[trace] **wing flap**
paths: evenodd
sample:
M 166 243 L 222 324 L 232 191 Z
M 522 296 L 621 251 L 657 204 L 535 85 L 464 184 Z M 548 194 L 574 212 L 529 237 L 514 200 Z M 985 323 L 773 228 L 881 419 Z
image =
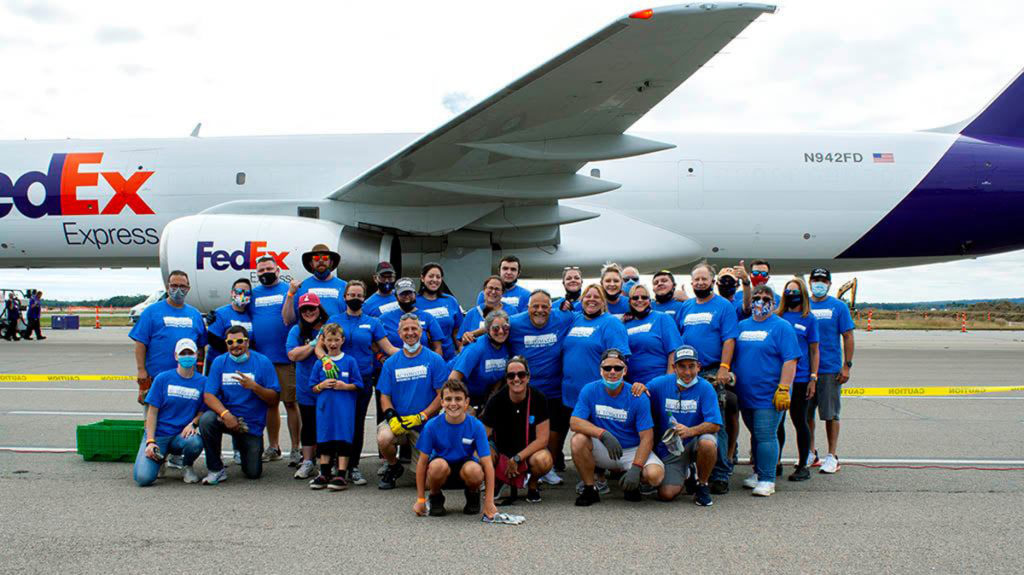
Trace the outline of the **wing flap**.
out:
M 672 148 L 676 145 L 623 134 L 603 134 L 536 141 L 512 142 L 474 142 L 460 144 L 466 147 L 484 150 L 511 157 L 534 160 L 593 161 L 618 159 L 651 153 Z

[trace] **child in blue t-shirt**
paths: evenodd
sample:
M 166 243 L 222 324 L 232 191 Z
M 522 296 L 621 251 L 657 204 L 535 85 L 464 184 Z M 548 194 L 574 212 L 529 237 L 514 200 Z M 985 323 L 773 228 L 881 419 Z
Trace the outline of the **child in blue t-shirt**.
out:
M 316 490 L 327 488 L 333 491 L 345 490 L 349 484 L 345 478 L 355 425 L 364 423 L 355 421 L 357 395 L 363 384 L 358 363 L 353 357 L 341 351 L 344 340 L 344 331 L 337 323 L 328 323 L 321 330 L 327 354 L 324 361 L 318 362 L 310 373 L 311 390 L 316 397 L 317 453 L 319 457 L 320 474 L 310 482 L 310 488 Z M 337 473 L 331 478 L 331 458 L 338 458 Z

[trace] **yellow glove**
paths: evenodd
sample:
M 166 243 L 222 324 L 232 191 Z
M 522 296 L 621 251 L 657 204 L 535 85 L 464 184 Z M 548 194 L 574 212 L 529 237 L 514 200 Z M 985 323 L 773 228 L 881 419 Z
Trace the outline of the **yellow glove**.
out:
M 403 425 L 399 417 L 392 417 L 387 420 L 390 428 L 394 435 L 398 436 L 403 435 L 408 431 Z
M 788 384 L 779 384 L 773 397 L 773 406 L 778 411 L 785 411 L 789 409 L 791 401 L 790 396 L 790 388 Z
M 404 416 L 401 417 L 401 425 L 407 429 L 410 430 L 420 426 L 426 421 L 426 417 L 422 412 L 417 414 Z

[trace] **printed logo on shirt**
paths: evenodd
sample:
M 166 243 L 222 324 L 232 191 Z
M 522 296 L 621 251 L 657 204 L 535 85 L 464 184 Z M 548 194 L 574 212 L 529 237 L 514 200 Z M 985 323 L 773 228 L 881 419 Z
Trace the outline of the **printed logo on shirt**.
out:
M 284 296 L 280 294 L 272 295 L 257 297 L 253 300 L 256 307 L 274 306 L 279 306 L 283 304 L 284 300 Z
M 423 378 L 427 376 L 428 372 L 427 366 L 422 365 L 416 366 L 395 369 L 395 377 L 396 381 L 407 381 L 409 380 Z
M 612 314 L 612 316 L 621 321 L 625 314 L 626 313 L 620 313 L 616 314 Z
M 448 309 L 444 307 L 434 307 L 425 311 L 430 314 L 436 318 L 446 318 L 450 316 Z
M 383 314 L 400 308 L 396 301 L 392 301 L 382 305 L 378 309 L 379 313 Z
M 489 359 L 485 360 L 485 372 L 504 371 L 506 366 L 506 358 L 498 358 L 496 359 Z
M 472 445 L 473 443 L 473 439 L 471 438 L 462 438 L 462 444 L 465 445 Z
M 684 326 L 707 324 L 711 323 L 713 319 L 713 312 L 701 312 L 699 313 L 695 313 L 687 314 L 684 318 Z
M 529 335 L 524 335 L 524 346 L 527 348 L 532 348 L 547 347 L 555 344 L 559 341 L 556 333 L 550 333 L 552 334 Z
M 518 307 L 520 299 L 518 296 L 505 296 L 507 297 L 502 297 L 501 301 L 506 304 L 512 307 Z
M 763 341 L 768 337 L 768 332 L 763 330 L 757 330 L 753 331 L 744 331 L 739 334 L 739 341 Z
M 650 332 L 653 324 L 647 323 L 641 325 L 635 326 L 627 329 L 628 335 L 634 335 L 640 333 L 645 333 Z
M 197 400 L 200 396 L 200 390 L 188 387 L 177 385 L 167 385 L 167 396 L 181 398 L 189 400 Z
M 181 317 L 165 316 L 163 318 L 165 327 L 180 328 L 192 328 L 193 324 L 192 319 L 187 317 Z
M 594 327 L 580 326 L 576 326 L 571 329 L 567 337 L 590 337 L 594 333 L 595 329 Z
M 243 326 L 251 335 L 252 329 L 252 322 L 245 322 L 237 320 L 230 320 L 230 326 Z
M 806 331 L 807 327 L 801 324 L 793 324 L 793 327 L 798 331 Z
M 235 372 L 228 373 L 222 373 L 222 386 L 241 386 L 241 382 L 236 379 L 237 375 Z M 242 375 L 255 380 L 255 377 L 253 373 L 242 372 Z
M 665 399 L 665 410 L 675 413 L 695 413 L 697 410 L 697 400 Z
M 628 420 L 628 411 L 610 406 L 602 405 L 595 405 L 595 414 L 600 418 L 624 422 Z
M 341 378 L 346 379 L 349 377 L 349 372 L 347 371 L 342 371 L 340 374 Z
M 820 321 L 824 320 L 827 321 L 831 320 L 833 317 L 833 310 L 830 308 L 825 308 L 823 309 L 812 309 L 811 311 L 814 316 Z
M 339 290 L 335 288 L 328 288 L 317 287 L 308 289 L 308 293 L 312 293 L 316 294 L 319 298 L 338 299 L 339 295 Z
M 670 310 L 664 310 L 663 313 L 665 313 L 668 315 L 676 315 L 676 310 L 672 309 L 668 309 Z
M 361 324 L 357 326 L 360 329 L 371 329 L 371 325 L 369 324 Z

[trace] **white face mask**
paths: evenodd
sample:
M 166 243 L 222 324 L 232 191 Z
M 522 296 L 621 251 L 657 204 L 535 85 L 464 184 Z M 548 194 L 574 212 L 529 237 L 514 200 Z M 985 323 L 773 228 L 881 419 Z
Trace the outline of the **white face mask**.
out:
M 697 378 L 695 377 L 688 383 L 684 382 L 683 378 L 677 377 L 677 383 L 680 387 L 687 388 L 691 387 L 692 386 L 697 382 Z
M 417 341 L 412 345 L 405 343 L 404 342 L 403 347 L 409 354 L 414 354 L 420 349 L 421 345 L 421 341 Z

